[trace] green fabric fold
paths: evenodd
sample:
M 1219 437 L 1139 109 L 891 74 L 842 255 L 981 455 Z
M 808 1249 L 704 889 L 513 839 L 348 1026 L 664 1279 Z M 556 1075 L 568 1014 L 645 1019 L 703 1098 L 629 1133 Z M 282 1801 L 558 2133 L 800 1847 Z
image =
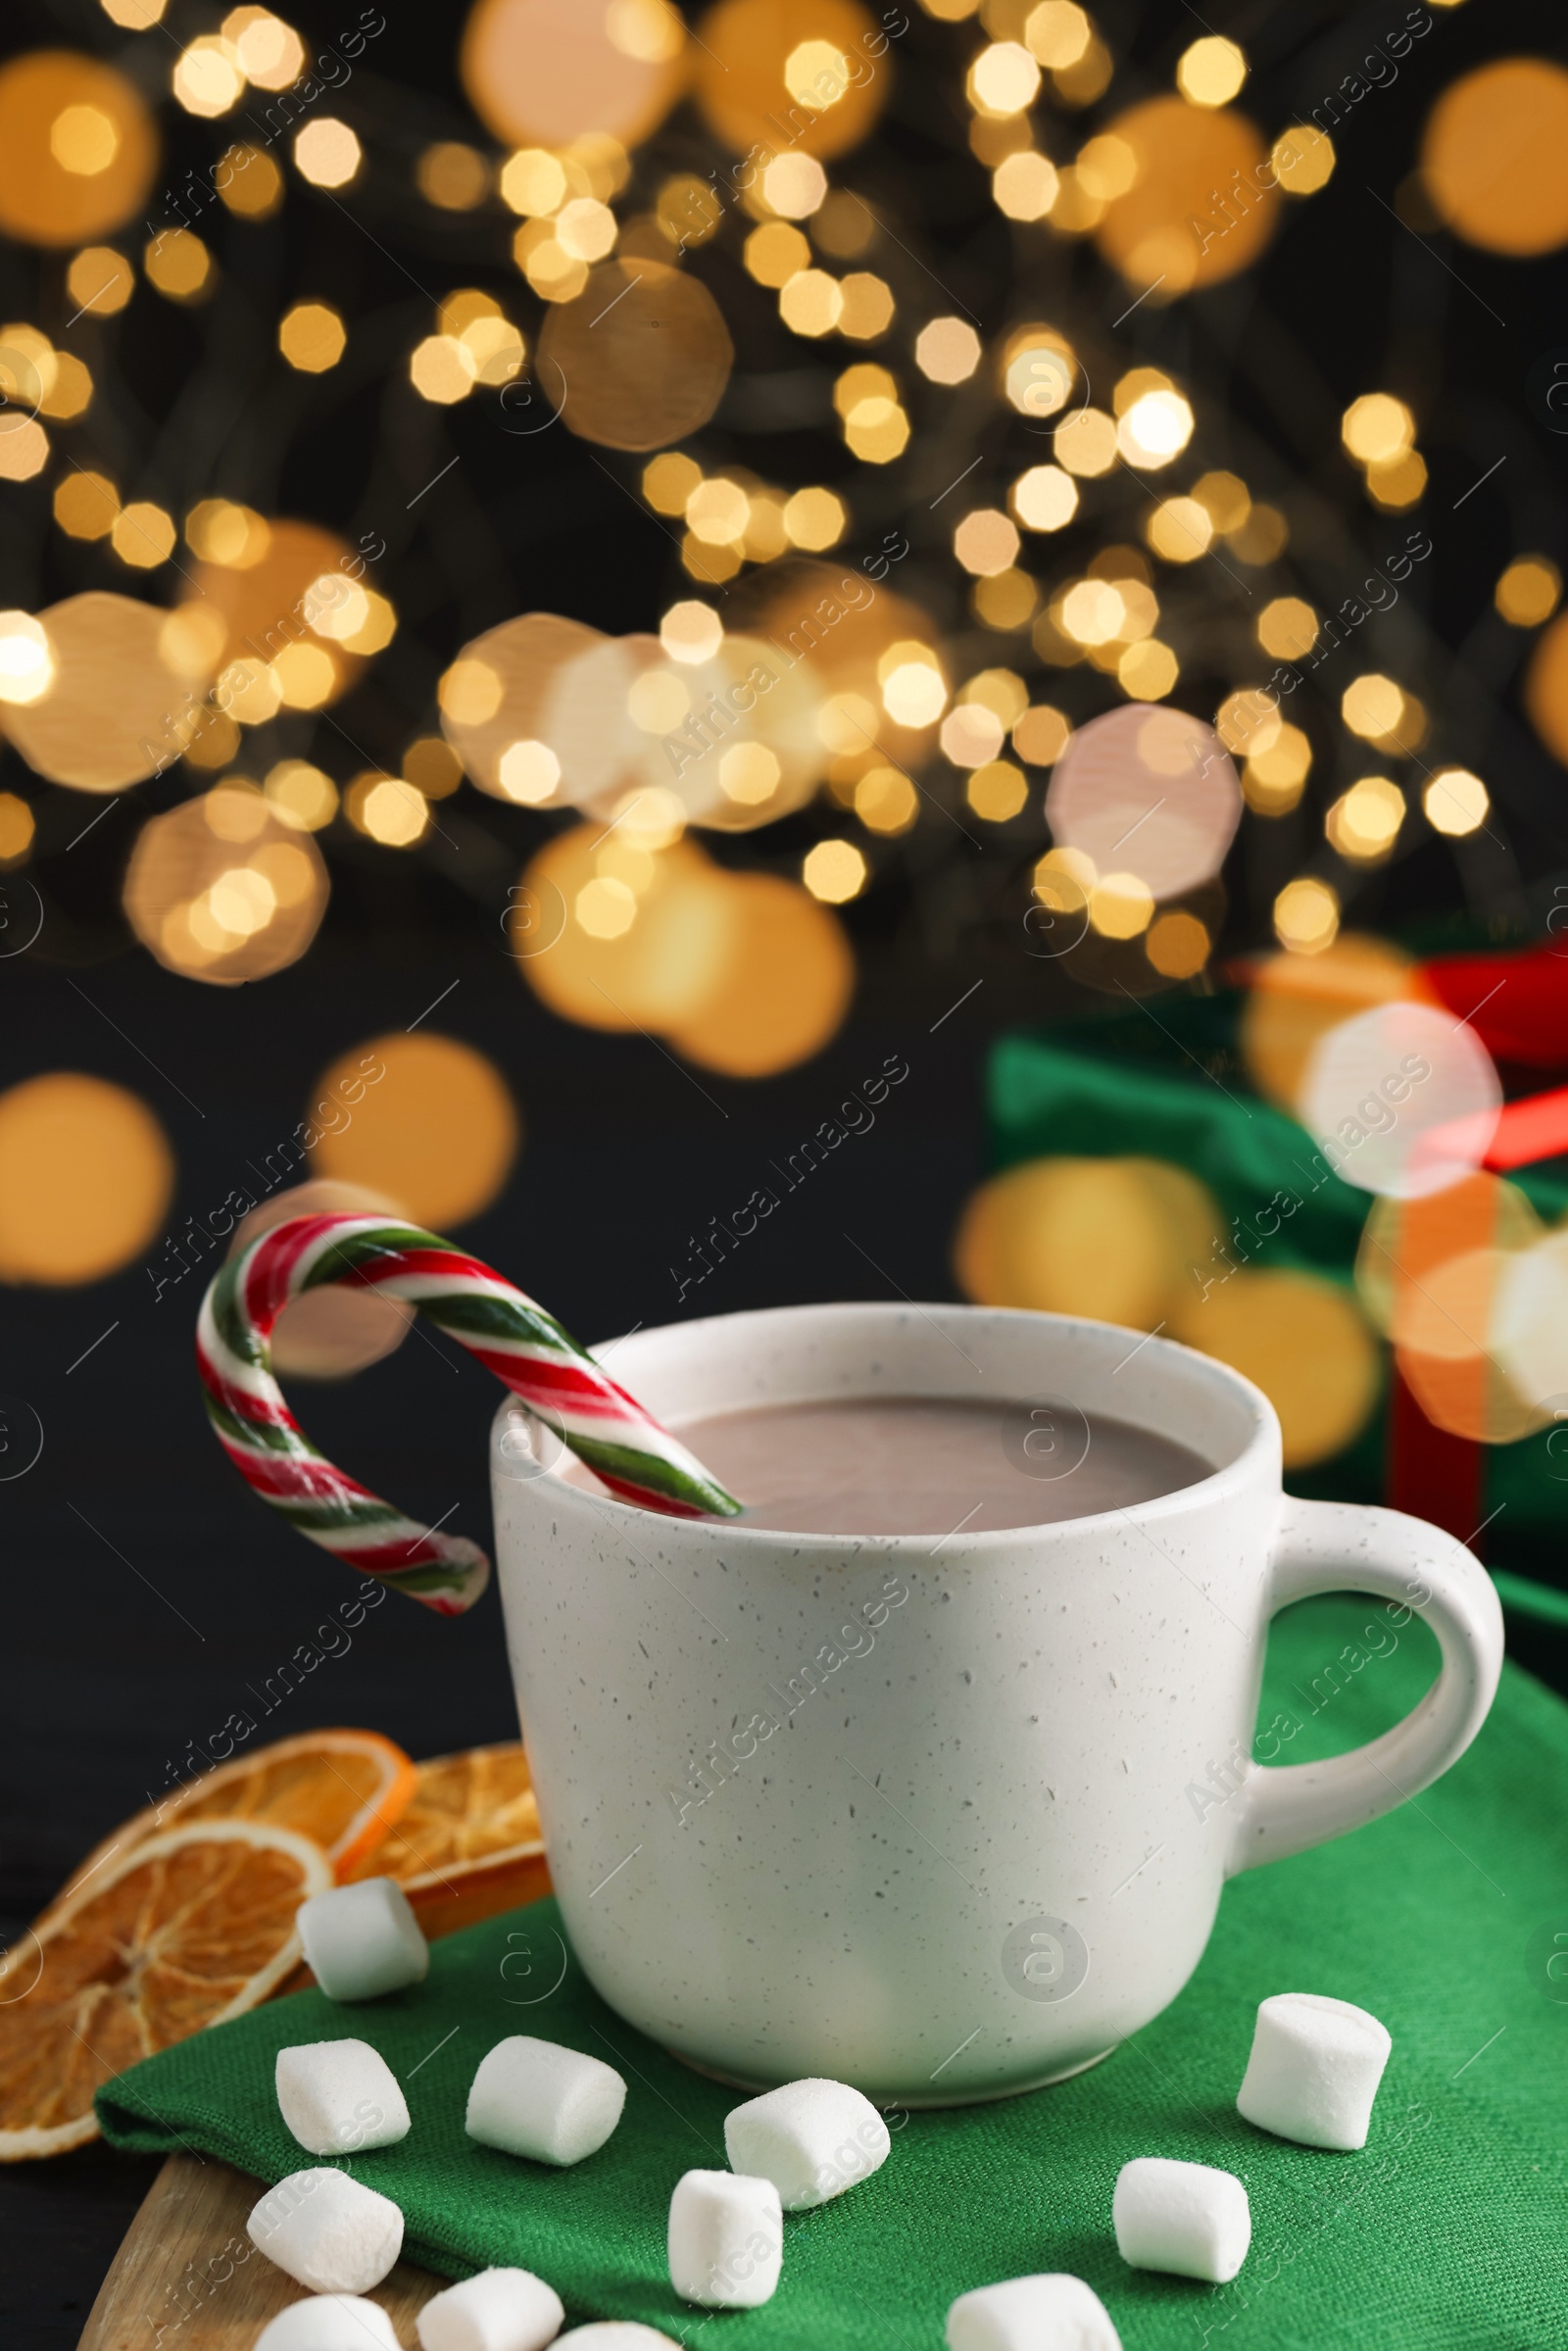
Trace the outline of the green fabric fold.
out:
M 939 2351 L 948 2304 L 968 2287 L 1036 2270 L 1073 2270 L 1101 2293 L 1131 2351 L 1564 2351 L 1568 2330 L 1568 1990 L 1547 1972 L 1554 1952 L 1568 1952 L 1568 1707 L 1511 1667 L 1489 1724 L 1462 1763 L 1416 1802 L 1343 1840 L 1232 1883 L 1200 1969 L 1173 2006 L 1099 2067 L 1057 2087 L 982 2108 L 893 2116 L 893 2154 L 878 2176 L 826 2207 L 787 2219 L 784 2277 L 773 2302 L 754 2313 L 709 2314 L 678 2301 L 667 2282 L 664 2235 L 670 2190 L 687 2168 L 724 2168 L 723 2118 L 741 2095 L 697 2075 L 620 2022 L 597 1997 L 565 1946 L 553 1901 L 491 1921 L 434 1945 L 426 1984 L 378 2002 L 338 2006 L 314 1990 L 277 2001 L 133 2068 L 99 2094 L 105 2135 L 123 2148 L 209 2152 L 270 2181 L 314 2163 L 282 2128 L 272 2085 L 278 2048 L 352 2034 L 380 2049 L 407 2091 L 414 2129 L 400 2145 L 347 2158 L 345 2167 L 405 2210 L 409 2258 L 452 2277 L 491 2264 L 522 2264 L 549 2278 L 574 2314 L 636 2319 L 710 2351 Z M 1377 1602 L 1339 1596 L 1295 1608 L 1274 1627 L 1261 1716 L 1264 1751 L 1300 1762 L 1372 1737 L 1414 1704 L 1434 1669 L 1435 1643 L 1417 1623 L 1395 1635 Z M 1234 2112 L 1258 2000 L 1292 1988 L 1344 1996 L 1380 2015 L 1395 2040 L 1367 2149 L 1352 2156 L 1294 2147 L 1252 2129 Z M 462 2127 L 467 2088 L 483 2053 L 516 2032 L 561 2040 L 613 2063 L 630 2084 L 623 2122 L 605 2149 L 574 2170 L 560 2173 L 472 2144 Z M 1127 2271 L 1110 2231 L 1111 2191 L 1121 2163 L 1151 2152 L 1217 2165 L 1243 2177 L 1253 2207 L 1253 2251 L 1236 2283 L 1224 2288 Z

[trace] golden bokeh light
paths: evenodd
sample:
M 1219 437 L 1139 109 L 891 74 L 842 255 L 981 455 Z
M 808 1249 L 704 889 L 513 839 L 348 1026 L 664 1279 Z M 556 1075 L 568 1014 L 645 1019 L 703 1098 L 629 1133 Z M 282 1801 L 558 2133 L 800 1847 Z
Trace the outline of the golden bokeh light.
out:
M 526 806 L 558 805 L 566 796 L 558 790 L 561 768 L 553 712 L 557 692 L 573 661 L 609 641 L 588 625 L 545 612 L 516 615 L 469 643 L 444 674 L 439 691 L 443 732 L 472 782 L 492 797 Z
M 702 17 L 693 68 L 694 95 L 706 122 L 729 153 L 739 156 L 792 149 L 822 160 L 846 152 L 866 136 L 884 106 L 892 78 L 892 59 L 884 41 L 881 55 L 872 46 L 880 36 L 876 20 L 855 0 L 719 0 Z
M 172 516 L 153 502 L 135 501 L 122 507 L 111 525 L 110 540 L 116 554 L 129 568 L 155 569 L 168 561 L 174 548 L 177 534 Z
M 1200 919 L 1182 909 L 1158 915 L 1147 932 L 1145 952 L 1152 968 L 1165 978 L 1180 980 L 1197 976 L 1206 964 L 1212 944 L 1208 929 Z
M 970 104 L 981 114 L 1003 120 L 1022 113 L 1033 104 L 1041 85 L 1040 66 L 1027 48 L 1012 40 L 994 41 L 975 55 L 967 75 L 967 92 Z
M 267 805 L 280 820 L 295 830 L 316 831 L 323 829 L 337 813 L 339 798 L 336 786 L 324 772 L 307 761 L 291 759 L 276 762 L 269 771 L 263 787 Z
M 1040 705 L 1027 709 L 1019 717 L 1012 728 L 1012 743 L 1018 756 L 1032 765 L 1045 766 L 1054 764 L 1066 747 L 1072 730 L 1063 712 L 1049 705 Z
M 595 822 L 556 835 L 531 860 L 514 895 L 510 934 L 521 975 L 551 1010 L 581 1025 L 608 1031 L 664 1030 L 703 1007 L 723 980 L 731 954 L 733 915 L 727 880 L 696 843 L 682 838 L 655 850 Z
M 1133 151 L 1137 174 L 1128 190 L 1108 204 L 1095 233 L 1102 254 L 1133 285 L 1164 303 L 1197 286 L 1216 283 L 1250 266 L 1267 243 L 1280 204 L 1261 173 L 1267 150 L 1251 122 L 1227 107 L 1195 106 L 1179 96 L 1144 100 L 1116 118 L 1107 129 Z
M 351 1049 L 320 1073 L 308 1114 L 319 1133 L 309 1157 L 315 1177 L 359 1186 L 394 1200 L 414 1222 L 441 1234 L 489 1208 L 507 1184 L 521 1142 L 521 1123 L 512 1094 L 496 1065 L 474 1048 L 440 1033 L 393 1031 Z M 334 1104 L 341 1108 L 338 1120 L 327 1119 Z
M 1209 35 L 1193 42 L 1179 60 L 1176 77 L 1181 94 L 1192 104 L 1205 109 L 1226 106 L 1240 91 L 1247 77 L 1248 68 L 1245 54 L 1237 44 L 1219 35 Z
M 171 971 L 215 985 L 233 985 L 283 969 L 306 952 L 319 924 L 329 893 L 326 869 L 310 833 L 283 819 L 257 786 L 234 776 L 145 823 L 125 874 L 122 897 L 125 914 L 142 945 Z
M 0 1282 L 71 1287 L 100 1280 L 133 1260 L 153 1243 L 168 1209 L 175 1174 L 172 1154 L 160 1124 L 138 1096 L 96 1077 L 74 1071 L 56 1071 L 24 1081 L 0 1094 Z
M 248 530 L 242 544 L 242 560 L 203 560 L 195 575 L 195 590 L 227 628 L 226 660 L 251 659 L 271 665 L 284 703 L 291 709 L 318 709 L 335 700 L 361 672 L 363 661 L 355 638 L 327 646 L 315 631 L 313 623 L 359 586 L 365 564 L 340 538 L 316 524 L 280 516 L 266 524 L 262 552 L 256 553 L 258 533 Z M 317 587 L 323 579 L 336 583 L 330 605 Z
M 1558 1303 L 1540 1218 L 1518 1187 L 1477 1170 L 1429 1195 L 1411 1200 L 1380 1199 L 1373 1205 L 1357 1254 L 1355 1277 L 1362 1301 L 1375 1322 L 1393 1338 L 1400 1372 L 1433 1425 L 1480 1444 L 1515 1442 L 1550 1419 L 1548 1396 L 1508 1376 L 1515 1365 L 1522 1371 L 1534 1351 L 1524 1340 L 1534 1303 L 1551 1320 Z
M 1375 775 L 1361 778 L 1332 804 L 1325 816 L 1325 836 L 1340 855 L 1352 863 L 1367 865 L 1383 862 L 1394 851 L 1408 809 L 1398 785 L 1385 776 Z
M 143 251 L 143 269 L 149 283 L 169 299 L 188 304 L 204 301 L 217 289 L 217 271 L 213 257 L 202 239 L 182 227 L 160 230 Z
M 902 771 L 886 765 L 876 765 L 863 772 L 854 785 L 853 805 L 856 815 L 869 830 L 887 836 L 897 836 L 910 829 L 918 819 L 919 804 L 915 787 Z
M 74 257 L 67 273 L 67 291 L 75 311 L 101 317 L 116 315 L 126 306 L 134 290 L 134 272 L 128 261 L 111 246 L 88 245 Z
M 1337 158 L 1331 137 L 1312 123 L 1293 125 L 1276 139 L 1271 150 L 1270 162 L 1277 184 L 1292 196 L 1304 197 L 1320 190 L 1332 175 Z
M 313 184 L 331 191 L 350 183 L 358 172 L 364 156 L 360 141 L 348 124 L 337 118 L 323 117 L 310 122 L 295 136 L 292 159 L 301 175 Z
M 1393 395 L 1377 392 L 1359 396 L 1345 413 L 1342 421 L 1342 438 L 1347 451 L 1365 465 L 1387 465 L 1403 456 L 1412 446 L 1415 433 L 1415 420 L 1407 405 Z
M 1004 823 L 1020 813 L 1027 804 L 1028 786 L 1022 770 L 1009 760 L 990 759 L 976 766 L 969 776 L 965 789 L 966 804 L 975 815 L 988 822 Z
M 1008 218 L 1034 221 L 1046 218 L 1056 203 L 1061 183 L 1056 169 L 1046 156 L 1025 148 L 1004 159 L 992 174 L 993 197 L 999 209 Z
M 422 736 L 413 741 L 404 752 L 401 763 L 402 774 L 429 801 L 438 801 L 451 796 L 463 782 L 464 768 L 452 747 L 441 736 Z
M 1339 897 L 1331 885 L 1313 876 L 1300 876 L 1289 883 L 1277 894 L 1272 910 L 1273 927 L 1282 947 L 1297 955 L 1317 955 L 1333 945 L 1338 932 L 1340 913 Z
M 1293 596 L 1271 600 L 1256 619 L 1256 636 L 1263 649 L 1281 661 L 1299 661 L 1309 653 L 1316 640 L 1320 624 L 1317 613 L 1304 600 Z
M 416 168 L 416 183 L 427 201 L 443 211 L 460 212 L 472 210 L 482 203 L 490 188 L 490 167 L 478 150 L 460 142 L 437 142 L 421 152 Z
M 1534 555 L 1515 559 L 1499 576 L 1494 593 L 1495 610 L 1511 625 L 1522 628 L 1538 626 L 1552 615 L 1561 595 L 1561 572 L 1548 557 Z
M 38 617 L 52 661 L 45 690 L 37 690 L 38 669 L 24 634 L 11 633 L 0 616 L 0 680 L 14 670 L 10 690 L 0 681 L 0 693 L 7 702 L 6 732 L 29 766 L 50 780 L 89 792 L 116 792 L 178 758 L 184 739 L 177 714 L 184 710 L 193 673 L 171 657 L 164 634 L 169 615 L 161 609 L 122 595 L 93 591 L 55 605 Z M 14 692 L 19 680 L 28 691 L 24 703 Z M 197 669 L 196 680 L 204 686 L 212 671 Z
M 1427 123 L 1421 154 L 1422 181 L 1439 215 L 1460 237 L 1486 250 L 1517 257 L 1544 254 L 1568 242 L 1568 70 L 1543 58 L 1511 57 L 1490 62 L 1457 78 L 1440 97 Z
M 252 86 L 271 92 L 286 89 L 300 77 L 306 66 L 306 48 L 297 31 L 266 7 L 249 5 L 235 8 L 224 17 L 220 29 L 222 38 L 232 44 L 240 70 Z
M 670 1044 L 701 1067 L 733 1077 L 757 1078 L 772 1075 L 808 1059 L 829 1042 L 846 1016 L 854 988 L 855 966 L 850 946 L 835 916 L 805 889 L 782 878 L 755 873 L 730 876 L 726 888 L 726 949 L 717 980 L 697 1009 L 666 1029 Z
M 1172 1320 L 1172 1334 L 1236 1370 L 1263 1391 L 1280 1418 L 1285 1469 L 1301 1469 L 1333 1457 L 1354 1441 L 1372 1415 L 1382 1387 L 1382 1368 L 1376 1343 L 1351 1291 L 1317 1275 L 1294 1270 L 1255 1270 L 1243 1266 L 1200 1298 L 1196 1288 L 1184 1298 Z
M 47 434 L 35 419 L 10 412 L 0 415 L 0 480 L 24 481 L 33 479 L 48 462 L 50 446 Z
M 539 337 L 539 361 L 548 386 L 561 386 L 562 415 L 570 430 L 600 445 L 630 451 L 650 451 L 696 431 L 713 413 L 727 383 L 735 353 L 722 316 L 710 293 L 695 278 L 648 258 L 633 265 L 604 262 L 590 271 L 582 295 L 551 309 Z
M 978 335 L 969 321 L 951 315 L 929 319 L 915 340 L 914 353 L 916 365 L 929 380 L 951 386 L 970 379 L 979 364 L 984 349 Z
M 187 514 L 184 532 L 186 543 L 200 560 L 240 569 L 251 569 L 265 558 L 270 545 L 271 532 L 264 517 L 248 507 L 221 498 L 201 501 Z M 226 643 L 226 634 L 220 625 L 216 640 L 218 651 Z
M 1452 838 L 1466 837 L 1482 827 L 1490 810 L 1490 796 L 1482 779 L 1467 769 L 1449 767 L 1434 772 L 1423 788 L 1423 811 L 1435 831 Z
M 244 93 L 245 77 L 234 45 L 220 35 L 199 35 L 181 51 L 172 70 L 171 85 L 174 98 L 185 111 L 201 119 L 216 119 L 230 110 Z
M 1150 1159 L 1055 1157 L 1027 1161 L 983 1184 L 965 1206 L 955 1241 L 955 1267 L 961 1290 L 974 1302 L 1092 1317 L 1147 1331 L 1167 1318 L 1184 1285 L 1190 1287 L 1189 1262 L 1207 1263 L 1214 1239 L 1227 1229 L 1218 1207 L 1201 1184 L 1180 1168 Z
M 341 317 L 331 306 L 314 301 L 297 303 L 278 320 L 277 339 L 280 352 L 289 365 L 302 372 L 320 373 L 337 365 L 346 347 L 346 331 Z
M 159 146 L 152 116 L 130 80 L 91 58 L 65 50 L 34 50 L 12 59 L 0 68 L 0 232 L 23 242 L 47 247 L 76 246 L 108 233 L 141 214 L 159 165 Z
M 477 0 L 464 30 L 459 62 L 464 87 L 476 114 L 498 140 L 511 147 L 562 149 L 594 133 L 609 136 L 624 148 L 636 146 L 657 127 L 682 91 L 686 77 L 684 27 L 675 12 L 658 0 L 610 0 L 607 6 L 584 7 L 579 0 Z
M 1348 729 L 1365 740 L 1399 750 L 1411 733 L 1409 700 L 1396 682 L 1380 672 L 1368 672 L 1350 681 L 1341 696 L 1341 716 Z
M 811 897 L 827 905 L 842 905 L 858 896 L 865 886 L 870 872 L 864 855 L 852 843 L 841 838 L 818 842 L 807 855 L 802 865 L 802 878 Z
M 229 148 L 215 171 L 214 179 L 219 195 L 229 212 L 250 221 L 268 219 L 279 209 L 284 199 L 283 176 L 272 157 L 263 149 L 239 141 Z
M 1243 793 L 1249 807 L 1261 815 L 1278 816 L 1289 812 L 1298 805 L 1312 762 L 1311 743 L 1304 731 L 1288 722 L 1279 722 L 1271 731 L 1270 738 L 1246 760 L 1243 772 Z
M 1540 738 L 1561 764 L 1568 765 L 1568 612 L 1558 615 L 1538 639 L 1525 679 L 1524 697 L 1527 712 Z
M 9 869 L 25 861 L 30 852 L 35 832 L 35 820 L 29 805 L 14 793 L 4 792 L 0 794 L 0 868 Z
M 355 779 L 343 793 L 342 809 L 355 829 L 385 847 L 404 849 L 415 847 L 428 832 L 430 821 L 429 807 L 422 793 L 405 778 L 395 778 L 373 769 Z
M 999 509 L 975 509 L 956 525 L 954 534 L 954 554 L 960 566 L 973 575 L 992 576 L 1013 566 L 1020 549 L 1019 531 L 1009 517 Z

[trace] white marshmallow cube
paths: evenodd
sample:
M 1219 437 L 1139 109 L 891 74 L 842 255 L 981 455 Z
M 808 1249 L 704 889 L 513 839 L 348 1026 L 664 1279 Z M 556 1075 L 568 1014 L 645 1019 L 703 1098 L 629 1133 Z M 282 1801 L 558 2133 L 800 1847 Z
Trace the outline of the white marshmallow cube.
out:
M 417 2316 L 416 2332 L 421 2351 L 541 2351 L 554 2340 L 564 2323 L 564 2309 L 560 2297 L 542 2278 L 520 2268 L 491 2268 L 436 2295 Z
M 1349 2151 L 1365 2146 L 1375 2097 L 1393 2045 L 1389 2032 L 1373 2015 L 1349 2003 L 1318 1994 L 1289 1993 L 1265 1998 L 1259 2005 L 1250 2059 L 1236 2104 L 1244 2118 L 1278 2136 L 1314 2147 Z
M 1206 2165 L 1149 2156 L 1124 2164 L 1115 2183 L 1112 2217 L 1119 2252 L 1129 2266 L 1221 2283 L 1236 2278 L 1250 2246 L 1251 2219 L 1246 2187 L 1234 2175 Z
M 1086 2282 L 1068 2274 L 1043 2274 L 1021 2278 L 973 2290 L 957 2298 L 949 2309 L 946 2330 L 949 2351 L 1121 2351 L 1120 2338 L 1100 2298 Z
M 273 2319 L 257 2337 L 252 2351 L 399 2351 L 398 2339 L 387 2312 L 377 2304 L 354 2295 L 327 2294 L 296 2302 Z
M 667 2243 L 670 2277 L 675 2292 L 687 2300 L 717 2309 L 758 2307 L 770 2299 L 778 2284 L 783 2251 L 781 2203 L 778 2188 L 770 2180 L 698 2168 L 684 2175 L 673 2191 L 669 2212 Z
M 562 2351 L 570 2345 L 576 2351 L 681 2351 L 681 2347 L 663 2333 L 635 2322 L 594 2322 L 558 2338 Z
M 406 1895 L 391 1879 L 377 1878 L 329 1889 L 303 1902 L 295 1915 L 304 1956 L 322 1991 L 335 2000 L 355 2001 L 373 1998 L 422 1981 L 428 1972 L 429 1949 Z
M 612 2068 L 591 2055 L 532 2036 L 514 2035 L 500 2041 L 481 2061 L 469 2092 L 466 2122 L 468 2134 L 485 2145 L 560 2167 L 575 2165 L 601 2148 L 618 2125 L 626 2094 L 626 2082 Z
M 276 2053 L 275 2085 L 280 2114 L 289 2131 L 307 2151 L 318 2155 L 346 2154 L 395 2143 L 407 2135 L 412 2123 L 404 2095 L 385 2060 L 368 2044 L 355 2037 L 291 2046 Z
M 300 2282 L 318 2294 L 359 2295 L 384 2278 L 397 2262 L 402 2246 L 405 2220 L 397 2204 L 335 2168 L 325 2167 L 289 2175 L 260 2199 L 248 2218 L 247 2231 L 260 2251 Z
M 785 2210 L 807 2209 L 824 2203 L 872 2175 L 892 2150 L 890 2135 L 880 2113 L 857 2088 L 833 2081 L 808 2078 L 777 2087 L 731 2111 L 725 2122 L 726 2152 L 734 2172 L 772 2180 Z

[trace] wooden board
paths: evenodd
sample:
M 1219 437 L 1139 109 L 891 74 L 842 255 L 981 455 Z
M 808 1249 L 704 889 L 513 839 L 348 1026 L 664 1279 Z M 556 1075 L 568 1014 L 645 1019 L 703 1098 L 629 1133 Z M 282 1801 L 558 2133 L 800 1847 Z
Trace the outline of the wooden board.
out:
M 263 2190 L 263 2183 L 218 2161 L 177 2155 L 167 2160 L 132 2224 L 88 2317 L 78 2351 L 250 2351 L 263 2325 L 308 2291 L 251 2246 L 244 2224 Z M 402 2343 L 413 2346 L 416 2315 L 449 2280 L 401 2263 L 369 2297 L 387 2309 Z

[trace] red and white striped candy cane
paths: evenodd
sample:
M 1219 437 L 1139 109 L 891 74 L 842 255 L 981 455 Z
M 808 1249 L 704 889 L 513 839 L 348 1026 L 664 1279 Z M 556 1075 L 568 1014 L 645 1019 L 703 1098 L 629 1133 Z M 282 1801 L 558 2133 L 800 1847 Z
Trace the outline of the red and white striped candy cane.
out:
M 336 1213 L 300 1216 L 271 1228 L 218 1273 L 206 1295 L 198 1321 L 197 1353 L 209 1416 L 227 1453 L 253 1490 L 313 1540 L 358 1571 L 372 1573 L 446 1616 L 462 1613 L 481 1594 L 490 1570 L 484 1551 L 463 1537 L 420 1527 L 324 1459 L 299 1428 L 271 1372 L 269 1341 L 287 1300 L 328 1283 L 344 1282 L 406 1299 L 429 1322 L 465 1346 L 549 1425 L 612 1493 L 650 1509 L 677 1516 L 735 1516 L 742 1505 L 638 1405 L 548 1313 L 494 1270 L 438 1236 L 383 1217 Z

